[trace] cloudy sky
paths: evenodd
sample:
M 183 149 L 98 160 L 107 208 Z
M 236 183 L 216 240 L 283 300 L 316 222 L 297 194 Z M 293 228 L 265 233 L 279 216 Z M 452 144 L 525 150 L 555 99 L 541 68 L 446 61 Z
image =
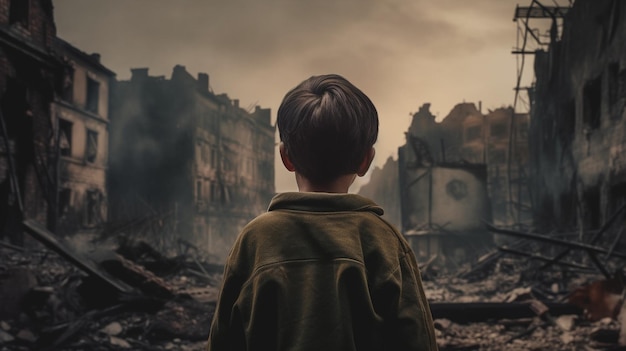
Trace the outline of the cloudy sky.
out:
M 341 74 L 363 90 L 373 101 L 379 111 L 380 129 L 375 166 L 382 166 L 388 157 L 396 157 L 396 148 L 404 143 L 404 134 L 410 123 L 410 114 L 427 102 L 431 103 L 431 111 L 441 119 L 459 102 L 482 102 L 483 111 L 513 104 L 516 75 L 516 58 L 510 52 L 516 44 L 517 24 L 512 20 L 516 4 L 528 6 L 531 0 L 320 0 L 314 1 L 292 0 L 54 0 L 57 35 L 84 51 L 100 53 L 104 65 L 116 72 L 119 80 L 129 79 L 131 68 L 148 67 L 151 75 L 170 76 L 174 65 L 181 64 L 194 76 L 199 72 L 208 72 L 213 92 L 227 94 L 233 99 L 239 99 L 242 107 L 258 105 L 271 108 L 273 119 L 284 93 L 310 75 L 329 73 Z M 297 190 L 292 176 L 277 163 L 276 182 L 277 191 Z

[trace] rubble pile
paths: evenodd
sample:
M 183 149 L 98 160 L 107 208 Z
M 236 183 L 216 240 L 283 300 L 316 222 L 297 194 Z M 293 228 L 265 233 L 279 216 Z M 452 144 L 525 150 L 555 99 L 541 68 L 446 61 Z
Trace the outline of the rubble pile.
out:
M 572 290 L 602 278 L 601 274 L 591 274 L 584 276 L 572 276 L 567 280 L 563 280 L 562 272 L 551 272 L 536 280 L 526 278 L 523 269 L 529 263 L 519 258 L 505 258 L 501 265 L 496 265 L 487 277 L 475 280 L 460 278 L 455 275 L 426 279 L 424 283 L 426 294 L 431 304 L 438 343 L 440 350 L 544 350 L 548 347 L 555 350 L 612 350 L 616 348 L 620 325 L 614 318 L 603 318 L 597 321 L 587 319 L 582 309 L 567 302 Z M 518 267 L 517 271 L 511 271 L 511 267 Z
M 119 241 L 97 242 L 81 247 L 56 237 L 35 223 L 26 221 L 25 229 L 39 244 L 20 247 L 0 242 L 0 350 L 203 350 L 216 303 L 223 270 L 222 266 L 208 263 L 208 257 L 190 243 L 181 241 L 173 253 L 163 254 L 146 242 L 126 235 Z M 598 257 L 571 240 L 573 251 L 565 256 L 560 249 L 533 239 L 525 238 L 496 249 L 455 272 L 443 271 L 428 262 L 421 268 L 425 288 L 433 316 L 440 350 L 543 350 L 547 348 L 559 350 L 616 350 L 626 343 L 623 262 L 619 257 L 624 249 L 611 240 L 610 254 Z M 532 259 L 518 252 L 534 253 Z M 603 245 L 601 240 L 592 245 Z
M 105 254 L 93 252 L 91 257 L 97 257 L 108 269 L 100 272 L 112 281 L 129 290 L 120 292 L 102 279 L 86 273 L 55 252 L 47 249 L 28 250 L 1 243 L 0 250 L 0 297 L 3 302 L 0 308 L 0 350 L 204 350 L 215 305 L 218 283 L 221 279 L 222 267 L 208 264 L 200 257 L 188 254 L 173 258 L 157 257 L 147 244 L 142 243 L 131 250 L 137 255 L 131 256 L 127 247 Z M 125 252 L 129 257 L 122 256 L 118 252 Z

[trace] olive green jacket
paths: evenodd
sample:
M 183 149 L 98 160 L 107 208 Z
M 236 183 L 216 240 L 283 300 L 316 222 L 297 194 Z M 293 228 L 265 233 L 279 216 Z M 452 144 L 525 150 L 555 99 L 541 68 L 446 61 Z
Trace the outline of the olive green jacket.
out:
M 432 320 L 414 255 L 404 238 L 389 224 L 381 218 L 383 210 L 369 199 L 353 194 L 306 193 L 284 193 L 276 196 L 271 202 L 268 212 L 251 221 L 237 238 L 226 264 L 223 284 L 209 336 L 208 350 L 291 350 L 295 351 L 318 350 L 437 350 Z

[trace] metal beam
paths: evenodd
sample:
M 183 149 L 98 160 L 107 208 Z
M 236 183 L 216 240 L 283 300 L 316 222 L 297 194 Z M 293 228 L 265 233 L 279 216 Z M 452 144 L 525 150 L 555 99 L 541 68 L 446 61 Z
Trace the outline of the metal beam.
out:
M 525 7 L 521 7 L 517 6 L 515 11 L 514 20 L 522 18 L 564 18 L 570 8 L 569 7 L 549 6 L 533 7 L 535 6 Z
M 538 234 L 515 231 L 507 229 L 496 228 L 490 224 L 485 222 L 488 230 L 500 234 L 525 238 L 537 241 L 541 241 L 557 245 L 565 246 L 570 248 L 574 248 L 601 254 L 608 254 L 608 251 L 600 247 L 588 244 L 565 240 Z M 612 255 L 619 258 L 626 259 L 626 253 L 618 252 L 613 252 Z

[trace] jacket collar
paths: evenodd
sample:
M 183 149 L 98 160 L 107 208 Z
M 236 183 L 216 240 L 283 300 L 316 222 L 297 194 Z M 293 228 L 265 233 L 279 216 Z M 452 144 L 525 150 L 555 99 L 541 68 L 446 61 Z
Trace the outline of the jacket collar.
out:
M 295 210 L 317 212 L 357 211 L 370 211 L 380 216 L 384 213 L 383 209 L 371 200 L 362 196 L 356 194 L 334 193 L 308 192 L 285 192 L 275 196 L 270 203 L 268 211 L 279 210 Z

